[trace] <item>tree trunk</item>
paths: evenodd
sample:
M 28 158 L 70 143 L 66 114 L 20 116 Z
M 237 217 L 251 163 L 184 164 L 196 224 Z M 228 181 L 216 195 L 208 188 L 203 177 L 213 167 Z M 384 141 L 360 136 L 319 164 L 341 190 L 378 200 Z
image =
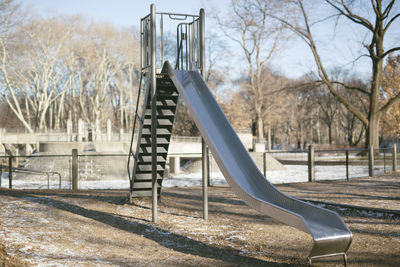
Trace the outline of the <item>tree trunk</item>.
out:
M 268 135 L 268 152 L 271 152 L 272 146 L 271 130 L 271 128 L 269 124 L 268 125 L 268 133 L 267 131 Z
M 328 131 L 329 145 L 332 145 L 333 142 L 332 137 L 332 123 L 329 123 L 328 126 Z
M 366 143 L 366 147 L 373 147 L 375 151 L 378 151 L 379 147 L 379 118 L 376 116 L 371 116 L 369 122 L 369 124 L 366 131 L 366 137 L 368 142 Z
M 262 138 L 264 138 L 264 125 L 262 117 L 259 115 L 257 115 L 257 137 L 261 139 Z

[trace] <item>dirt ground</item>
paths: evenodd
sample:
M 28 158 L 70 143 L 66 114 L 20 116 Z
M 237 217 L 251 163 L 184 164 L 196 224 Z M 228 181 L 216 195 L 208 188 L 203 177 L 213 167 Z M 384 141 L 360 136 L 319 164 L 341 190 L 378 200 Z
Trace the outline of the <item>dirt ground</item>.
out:
M 158 216 L 159 222 L 155 224 L 151 222 L 151 199 L 137 199 L 134 204 L 128 204 L 127 191 L 122 190 L 96 191 L 84 191 L 14 190 L 0 189 L 0 266 L 202 266 L 268 266 L 307 265 L 306 259 L 312 245 L 312 240 L 309 235 L 256 212 L 248 207 L 227 187 L 210 187 L 209 192 L 209 221 L 202 220 L 201 188 L 169 188 L 163 189 Z M 341 207 L 332 207 L 340 213 L 352 231 L 354 236 L 348 255 L 349 266 L 400 266 L 400 216 L 396 211 L 400 212 L 400 174 L 391 174 L 370 178 L 353 179 L 349 182 L 339 181 L 279 185 L 278 188 L 288 194 L 304 199 L 332 202 L 384 209 L 390 209 L 395 211 L 357 211 Z M 333 257 L 315 261 L 315 266 L 342 266 L 342 257 Z

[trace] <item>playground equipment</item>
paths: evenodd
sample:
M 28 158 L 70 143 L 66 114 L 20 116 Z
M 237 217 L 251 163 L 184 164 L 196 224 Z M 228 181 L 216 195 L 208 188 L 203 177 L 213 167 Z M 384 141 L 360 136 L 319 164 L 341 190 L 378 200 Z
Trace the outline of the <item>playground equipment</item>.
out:
M 178 94 L 182 97 L 203 138 L 213 155 L 224 176 L 236 194 L 244 200 L 247 205 L 262 213 L 310 234 L 314 241 L 313 246 L 308 258 L 310 262 L 313 258 L 337 255 L 342 255 L 346 265 L 346 253 L 352 241 L 352 234 L 339 215 L 332 211 L 318 207 L 283 194 L 266 179 L 253 161 L 210 91 L 202 77 L 204 70 L 204 13 L 202 9 L 199 16 L 162 13 L 156 13 L 152 4 L 150 14 L 141 20 L 142 49 L 142 79 L 147 79 L 143 87 L 142 100 L 138 101 L 138 108 L 132 140 L 130 155 L 134 163 L 132 167 L 128 162 L 128 171 L 130 176 L 131 190 L 130 197 L 143 196 L 153 196 L 153 221 L 156 217 L 157 199 L 160 193 L 161 186 Z M 162 42 L 163 19 L 166 15 L 173 20 L 190 18 L 190 22 L 182 22 L 178 24 L 177 37 L 177 56 L 174 69 L 168 61 L 164 61 Z M 156 29 L 155 25 L 156 15 L 160 16 L 160 28 L 161 32 L 159 61 L 164 67 L 156 69 Z

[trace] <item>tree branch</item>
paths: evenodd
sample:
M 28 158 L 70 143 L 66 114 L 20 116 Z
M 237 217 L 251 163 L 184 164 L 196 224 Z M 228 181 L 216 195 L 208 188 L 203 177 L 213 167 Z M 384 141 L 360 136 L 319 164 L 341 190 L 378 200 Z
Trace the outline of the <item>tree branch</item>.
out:
M 400 17 L 400 13 L 397 14 L 393 17 L 392 17 L 384 28 L 384 33 L 386 33 L 386 32 L 392 23 L 399 17 Z
M 383 114 L 389 111 L 390 108 L 397 103 L 399 103 L 400 101 L 400 93 L 398 93 L 395 97 L 391 98 L 384 106 L 380 108 L 379 112 L 382 114 Z
M 341 82 L 337 81 L 331 81 L 332 84 L 337 84 L 342 86 L 347 89 L 352 90 L 358 91 L 364 94 L 369 95 L 370 95 L 370 92 L 367 91 L 359 87 L 355 87 L 349 86 Z
M 371 31 L 373 32 L 374 30 L 372 24 L 367 19 L 357 15 L 351 12 L 351 11 L 348 7 L 344 2 L 345 1 L 341 0 L 341 6 L 346 10 L 343 10 L 339 7 L 332 2 L 334 1 L 328 0 L 324 0 L 335 9 L 342 15 L 343 15 L 352 21 L 365 27 Z
M 390 49 L 383 54 L 382 58 L 386 57 L 388 55 L 393 52 L 398 51 L 400 51 L 400 47 L 395 47 L 391 49 Z

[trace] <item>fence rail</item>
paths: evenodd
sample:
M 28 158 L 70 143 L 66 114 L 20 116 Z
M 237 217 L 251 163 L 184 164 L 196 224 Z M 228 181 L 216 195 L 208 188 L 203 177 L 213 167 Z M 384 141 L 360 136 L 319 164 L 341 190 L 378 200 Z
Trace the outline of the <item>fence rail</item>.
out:
M 26 188 L 23 181 L 33 181 L 30 188 L 65 189 L 77 189 L 83 187 L 89 189 L 101 189 L 128 188 L 129 184 L 126 168 L 128 154 L 100 154 L 95 152 L 80 154 L 76 151 L 70 154 L 35 154 L 28 156 L 0 156 L 0 186 L 7 186 L 2 181 L 11 188 L 15 184 L 17 188 Z M 326 179 L 326 171 L 322 168 L 330 168 L 331 172 L 335 179 L 347 179 L 364 176 L 372 176 L 397 170 L 399 162 L 397 147 L 385 148 L 375 152 L 368 149 L 354 149 L 316 150 L 312 147 L 305 151 L 282 151 L 264 152 L 263 158 L 257 163 L 267 178 L 267 155 L 270 155 L 285 165 L 304 165 L 297 170 L 303 173 L 304 180 L 313 181 Z M 174 158 L 174 162 L 180 159 L 198 158 L 200 154 L 193 153 L 185 154 L 175 154 L 168 154 L 169 159 Z
M 308 180 L 311 182 L 315 181 L 318 170 L 315 169 L 315 166 L 344 166 L 344 170 L 337 170 L 345 173 L 345 177 L 348 181 L 350 178 L 350 166 L 368 166 L 368 176 L 390 172 L 397 170 L 398 163 L 397 148 L 395 143 L 392 148 L 380 148 L 377 152 L 370 148 L 369 149 L 363 148 L 338 149 L 330 150 L 315 150 L 311 145 L 308 150 L 290 151 L 282 151 L 264 152 L 271 155 L 283 164 L 288 165 L 308 165 Z

